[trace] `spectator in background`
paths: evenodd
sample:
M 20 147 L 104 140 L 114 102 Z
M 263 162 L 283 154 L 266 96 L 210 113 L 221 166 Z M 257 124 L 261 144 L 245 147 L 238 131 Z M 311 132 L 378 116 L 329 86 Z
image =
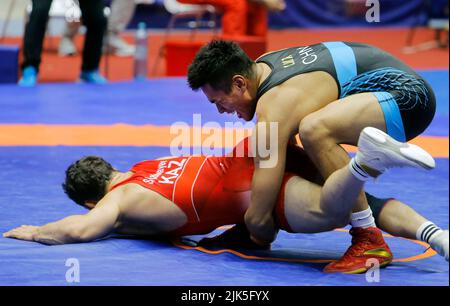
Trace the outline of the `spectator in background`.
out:
M 106 18 L 104 15 L 104 5 L 103 0 L 79 0 L 80 8 L 82 13 L 83 21 L 87 29 L 84 47 L 82 57 L 82 64 L 80 78 L 83 82 L 101 84 L 106 83 L 106 79 L 99 74 L 98 69 L 101 57 L 103 37 L 106 26 Z M 18 84 L 22 86 L 34 86 L 37 81 L 37 77 L 41 60 L 42 47 L 52 0 L 32 0 L 32 10 L 27 24 L 25 30 L 23 49 L 24 60 L 21 66 L 22 70 L 22 77 Z
M 207 4 L 212 5 L 218 8 L 222 11 L 222 34 L 228 36 L 259 36 L 264 37 L 267 35 L 268 23 L 268 11 L 276 12 L 284 10 L 286 6 L 284 0 L 177 0 L 178 2 L 188 4 Z
M 120 33 L 122 33 L 134 15 L 136 4 L 134 0 L 113 0 L 111 4 L 111 11 L 108 19 L 107 32 L 103 42 L 103 51 L 105 52 L 112 53 L 118 56 L 130 56 L 134 54 L 135 50 L 135 46 L 129 44 L 120 37 Z M 72 55 L 76 54 L 76 48 L 73 41 L 79 29 L 79 23 L 71 23 L 67 22 L 65 30 L 59 46 L 59 54 L 62 56 Z

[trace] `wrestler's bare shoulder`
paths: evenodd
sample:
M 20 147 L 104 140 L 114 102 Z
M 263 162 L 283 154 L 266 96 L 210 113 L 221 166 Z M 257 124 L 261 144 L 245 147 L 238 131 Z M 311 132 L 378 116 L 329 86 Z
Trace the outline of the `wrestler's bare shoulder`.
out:
M 149 227 L 154 227 L 168 231 L 177 228 L 185 223 L 187 218 L 184 212 L 173 202 L 157 192 L 134 183 L 129 183 L 117 188 L 117 189 L 121 188 L 122 196 L 122 200 L 119 205 L 120 209 L 120 220 L 121 224 L 138 224 L 145 225 Z
M 268 113 L 278 112 L 290 117 L 297 116 L 300 121 L 305 114 L 311 113 L 338 99 L 338 90 L 337 85 L 332 76 L 325 72 L 321 71 L 313 71 L 315 72 L 304 73 L 293 77 L 274 87 L 269 90 L 259 99 L 256 111 L 258 116 Z

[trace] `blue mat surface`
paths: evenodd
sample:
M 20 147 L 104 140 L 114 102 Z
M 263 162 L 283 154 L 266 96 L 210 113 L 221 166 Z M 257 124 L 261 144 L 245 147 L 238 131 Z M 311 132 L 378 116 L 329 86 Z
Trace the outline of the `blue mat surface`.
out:
M 70 258 L 76 258 L 80 261 L 81 285 L 308 285 L 374 285 L 366 282 L 364 275 L 328 275 L 322 273 L 323 264 L 314 263 L 265 261 L 246 259 L 230 253 L 216 255 L 208 254 L 195 250 L 185 250 L 166 242 L 115 238 L 92 243 L 58 246 L 45 246 L 34 243 L 0 238 L 0 283 L 11 285 L 65 285 L 66 261 Z M 40 225 L 73 214 L 84 213 L 83 209 L 66 198 L 60 186 L 64 176 L 64 170 L 70 162 L 85 154 L 95 154 L 105 157 L 121 170 L 127 169 L 134 161 L 157 157 L 169 153 L 168 148 L 98 147 L 42 147 L 24 148 L 11 147 L 0 149 L 0 180 L 2 184 L 0 191 L 0 232 L 25 224 Z M 448 159 L 437 159 L 437 170 L 430 172 L 403 169 L 384 175 L 380 181 L 369 185 L 368 191 L 381 196 L 394 196 L 404 201 L 442 227 L 448 228 Z M 244 253 L 249 255 L 290 259 L 334 259 L 339 257 L 350 243 L 350 235 L 342 232 L 331 232 L 311 235 L 281 233 L 270 252 Z M 382 270 L 380 285 L 449 285 L 448 264 L 439 255 L 430 258 L 403 263 L 395 263 Z M 397 238 L 386 238 L 397 259 L 418 255 L 425 251 L 424 247 L 413 242 Z
M 183 121 L 192 124 L 194 113 L 202 113 L 202 122 L 213 121 L 221 123 L 223 127 L 225 122 L 238 120 L 231 115 L 219 114 L 215 106 L 210 103 L 200 92 L 194 92 L 189 89 L 185 78 L 171 78 L 139 82 L 128 82 L 114 83 L 106 87 L 81 84 L 43 84 L 34 88 L 20 88 L 15 85 L 0 85 L 0 102 L 2 109 L 0 113 L 0 123 L 35 123 L 58 124 L 106 124 L 123 123 L 139 125 L 145 124 L 162 125 L 170 125 L 176 121 Z M 448 135 L 449 128 L 448 121 L 448 83 L 449 79 L 447 70 L 435 70 L 431 71 L 419 71 L 430 83 L 435 91 L 437 102 L 437 112 L 433 122 L 424 133 L 424 135 L 444 136 Z
M 310 259 L 336 259 L 343 253 L 350 243 L 349 233 L 335 231 L 313 235 L 281 233 L 273 246 L 272 251 L 236 254 L 226 252 L 215 255 L 195 250 L 187 250 L 168 242 L 116 237 L 91 243 L 46 247 L 36 243 L 0 238 L 0 285 L 68 285 L 65 276 L 68 269 L 65 264 L 68 259 L 75 258 L 80 262 L 80 285 L 327 285 L 449 285 L 449 265 L 439 256 L 433 256 L 425 259 L 394 263 L 381 271 L 379 283 L 368 283 L 364 275 L 323 274 L 324 263 L 301 262 Z M 111 124 L 116 123 L 168 125 L 178 120 L 191 121 L 193 113 L 202 113 L 204 121 L 214 120 L 219 122 L 232 121 L 234 117 L 219 115 L 200 93 L 193 93 L 185 87 L 185 79 L 164 79 L 137 83 L 120 83 L 99 87 L 76 84 L 48 84 L 30 90 L 7 85 L 0 87 L 0 124 L 27 123 L 70 124 Z M 126 170 L 137 161 L 169 155 L 168 147 L 56 147 L 0 147 L 0 233 L 23 224 L 40 225 L 73 214 L 84 213 L 83 209 L 68 200 L 60 188 L 66 167 L 81 156 L 93 154 L 103 156 L 119 169 Z M 379 196 L 393 196 L 408 203 L 420 213 L 444 228 L 448 228 L 449 196 L 448 158 L 438 158 L 436 170 L 428 172 L 411 169 L 400 169 L 384 175 L 379 181 L 369 184 L 367 190 Z M 422 71 L 436 90 L 439 104 L 437 116 L 426 135 L 448 136 L 448 71 Z M 397 259 L 406 258 L 424 253 L 425 248 L 415 242 L 393 237 L 387 239 Z M 252 255 L 260 259 L 247 259 L 242 255 Z

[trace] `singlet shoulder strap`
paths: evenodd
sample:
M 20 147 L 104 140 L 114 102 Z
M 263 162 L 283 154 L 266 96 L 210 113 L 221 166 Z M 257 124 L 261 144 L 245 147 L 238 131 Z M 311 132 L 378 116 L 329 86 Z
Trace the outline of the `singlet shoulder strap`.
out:
M 274 51 L 276 52 L 272 52 L 266 53 L 259 57 L 256 61 L 256 63 L 264 63 L 270 67 L 271 71 L 269 75 L 267 77 L 259 87 L 257 91 L 257 98 L 255 99 L 259 100 L 260 97 L 271 88 L 270 85 L 270 81 L 271 77 L 274 73 L 275 68 L 272 62 L 273 62 L 274 54 L 278 52 L 279 51 Z
M 296 47 L 291 47 L 272 52 L 267 53 L 263 55 L 256 60 L 256 63 L 264 63 L 270 67 L 271 72 L 259 87 L 257 91 L 257 100 L 269 90 L 274 87 L 282 83 L 288 79 L 293 76 L 291 74 L 279 73 L 283 67 L 278 64 L 282 62 L 285 57 L 289 57 L 289 55 L 293 53 Z

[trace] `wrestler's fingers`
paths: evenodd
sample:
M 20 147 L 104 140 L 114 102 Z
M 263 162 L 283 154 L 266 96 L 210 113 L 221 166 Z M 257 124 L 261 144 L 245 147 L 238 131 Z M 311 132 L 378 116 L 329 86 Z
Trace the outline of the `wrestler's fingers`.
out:
M 3 237 L 8 238 L 17 238 L 15 237 L 19 234 L 17 230 L 12 230 L 3 234 Z
M 8 231 L 3 234 L 3 237 L 9 237 L 18 231 L 20 227 L 16 228 L 15 228 Z
M 15 232 L 8 233 L 6 236 L 6 238 L 13 238 L 22 240 L 26 240 L 31 241 L 33 240 L 33 236 L 31 232 L 29 231 L 13 231 Z
M 32 240 L 33 234 L 35 230 L 36 226 L 23 225 L 23 226 L 13 229 L 3 234 L 3 237 L 8 238 L 13 238 L 27 240 Z

